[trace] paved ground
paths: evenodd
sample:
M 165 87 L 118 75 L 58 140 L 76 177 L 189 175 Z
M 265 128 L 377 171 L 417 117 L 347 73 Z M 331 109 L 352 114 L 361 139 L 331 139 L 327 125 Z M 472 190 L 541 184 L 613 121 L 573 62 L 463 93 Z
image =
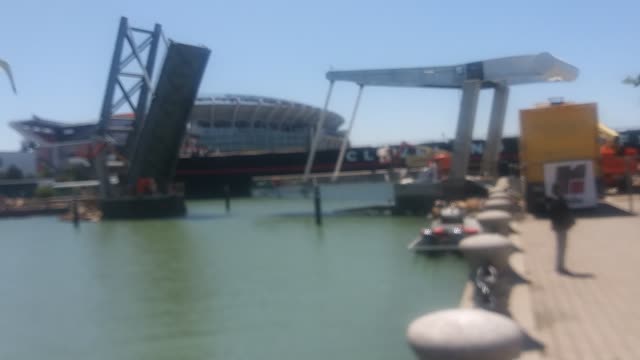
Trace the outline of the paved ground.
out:
M 611 195 L 607 196 L 606 201 L 620 208 L 628 211 L 632 210 L 637 213 L 640 212 L 640 193 L 637 192 L 631 195 L 623 194 L 625 195 Z
M 531 282 L 531 300 L 536 327 L 531 333 L 545 344 L 543 358 L 564 360 L 581 359 L 611 360 L 616 359 L 640 359 L 640 216 L 623 216 L 613 208 L 603 212 L 606 216 L 589 216 L 579 218 L 569 235 L 567 266 L 576 276 L 559 275 L 554 270 L 555 240 L 548 221 L 529 217 L 519 224 L 527 276 Z

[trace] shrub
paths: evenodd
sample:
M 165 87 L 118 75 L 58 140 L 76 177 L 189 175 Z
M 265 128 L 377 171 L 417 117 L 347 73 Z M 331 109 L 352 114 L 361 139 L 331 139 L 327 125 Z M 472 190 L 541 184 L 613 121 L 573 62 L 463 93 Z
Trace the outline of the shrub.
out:
M 16 180 L 24 178 L 22 170 L 15 166 L 16 165 L 11 165 L 7 170 L 4 176 L 7 179 Z
M 48 186 L 40 186 L 42 187 L 38 187 L 35 191 L 35 197 L 40 198 L 48 198 L 53 196 L 54 194 L 54 190 L 52 187 Z

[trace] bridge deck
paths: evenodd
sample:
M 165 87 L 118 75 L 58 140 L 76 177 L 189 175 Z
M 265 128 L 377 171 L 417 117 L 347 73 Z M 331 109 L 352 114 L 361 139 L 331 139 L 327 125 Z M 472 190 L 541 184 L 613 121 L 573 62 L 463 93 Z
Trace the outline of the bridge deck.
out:
M 178 157 L 179 151 L 186 128 L 186 124 L 197 94 L 198 89 L 207 64 L 210 52 L 207 48 L 177 43 L 170 43 L 147 116 L 140 128 L 138 138 L 129 160 L 130 167 L 129 176 L 129 183 L 133 184 L 140 177 L 148 177 L 156 179 L 159 183 L 170 182 L 174 175 Z

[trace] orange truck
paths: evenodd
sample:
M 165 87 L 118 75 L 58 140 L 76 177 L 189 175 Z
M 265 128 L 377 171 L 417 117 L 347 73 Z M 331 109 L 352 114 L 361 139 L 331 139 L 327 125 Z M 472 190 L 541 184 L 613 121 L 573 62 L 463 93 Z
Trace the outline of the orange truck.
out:
M 625 146 L 621 144 L 619 134 L 615 131 L 600 124 L 600 139 L 602 144 L 600 148 L 600 154 L 601 158 L 600 163 L 602 174 L 603 185 L 608 188 L 617 188 L 619 192 L 625 192 L 632 181 L 632 175 L 638 171 L 638 153 L 636 149 L 630 146 Z

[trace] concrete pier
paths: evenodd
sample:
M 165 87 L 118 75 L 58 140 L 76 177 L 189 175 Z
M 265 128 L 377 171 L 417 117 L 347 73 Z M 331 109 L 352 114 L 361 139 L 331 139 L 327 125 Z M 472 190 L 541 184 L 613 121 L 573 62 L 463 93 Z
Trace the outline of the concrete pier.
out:
M 535 325 L 529 330 L 538 334 L 546 347 L 542 358 L 567 360 L 580 359 L 640 359 L 640 347 L 636 341 L 640 336 L 640 308 L 638 304 L 640 293 L 638 282 L 640 243 L 637 236 L 640 231 L 640 218 L 636 215 L 625 215 L 623 211 L 605 205 L 599 210 L 579 217 L 575 226 L 569 232 L 566 264 L 571 273 L 566 275 L 554 271 L 555 239 L 548 220 L 529 217 L 520 225 L 525 262 L 531 284 L 532 301 Z M 515 302 L 514 307 L 523 305 Z
M 638 261 L 640 246 L 637 235 L 640 231 L 640 216 L 627 212 L 623 201 L 615 202 L 610 199 L 595 210 L 578 211 L 576 225 L 569 231 L 566 264 L 569 274 L 555 272 L 556 241 L 549 220 L 528 215 L 521 221 L 512 224 L 516 232 L 508 236 L 519 250 L 510 256 L 510 265 L 519 279 L 510 279 L 505 285 L 510 288 L 498 299 L 500 312 L 506 312 L 522 327 L 527 336 L 525 347 L 519 359 L 533 360 L 542 359 L 557 359 L 566 360 L 635 359 L 640 358 L 640 347 L 636 345 L 640 334 L 640 307 L 636 304 L 640 292 L 637 285 Z M 473 286 L 469 283 L 465 289 L 461 305 L 464 309 L 473 307 Z

